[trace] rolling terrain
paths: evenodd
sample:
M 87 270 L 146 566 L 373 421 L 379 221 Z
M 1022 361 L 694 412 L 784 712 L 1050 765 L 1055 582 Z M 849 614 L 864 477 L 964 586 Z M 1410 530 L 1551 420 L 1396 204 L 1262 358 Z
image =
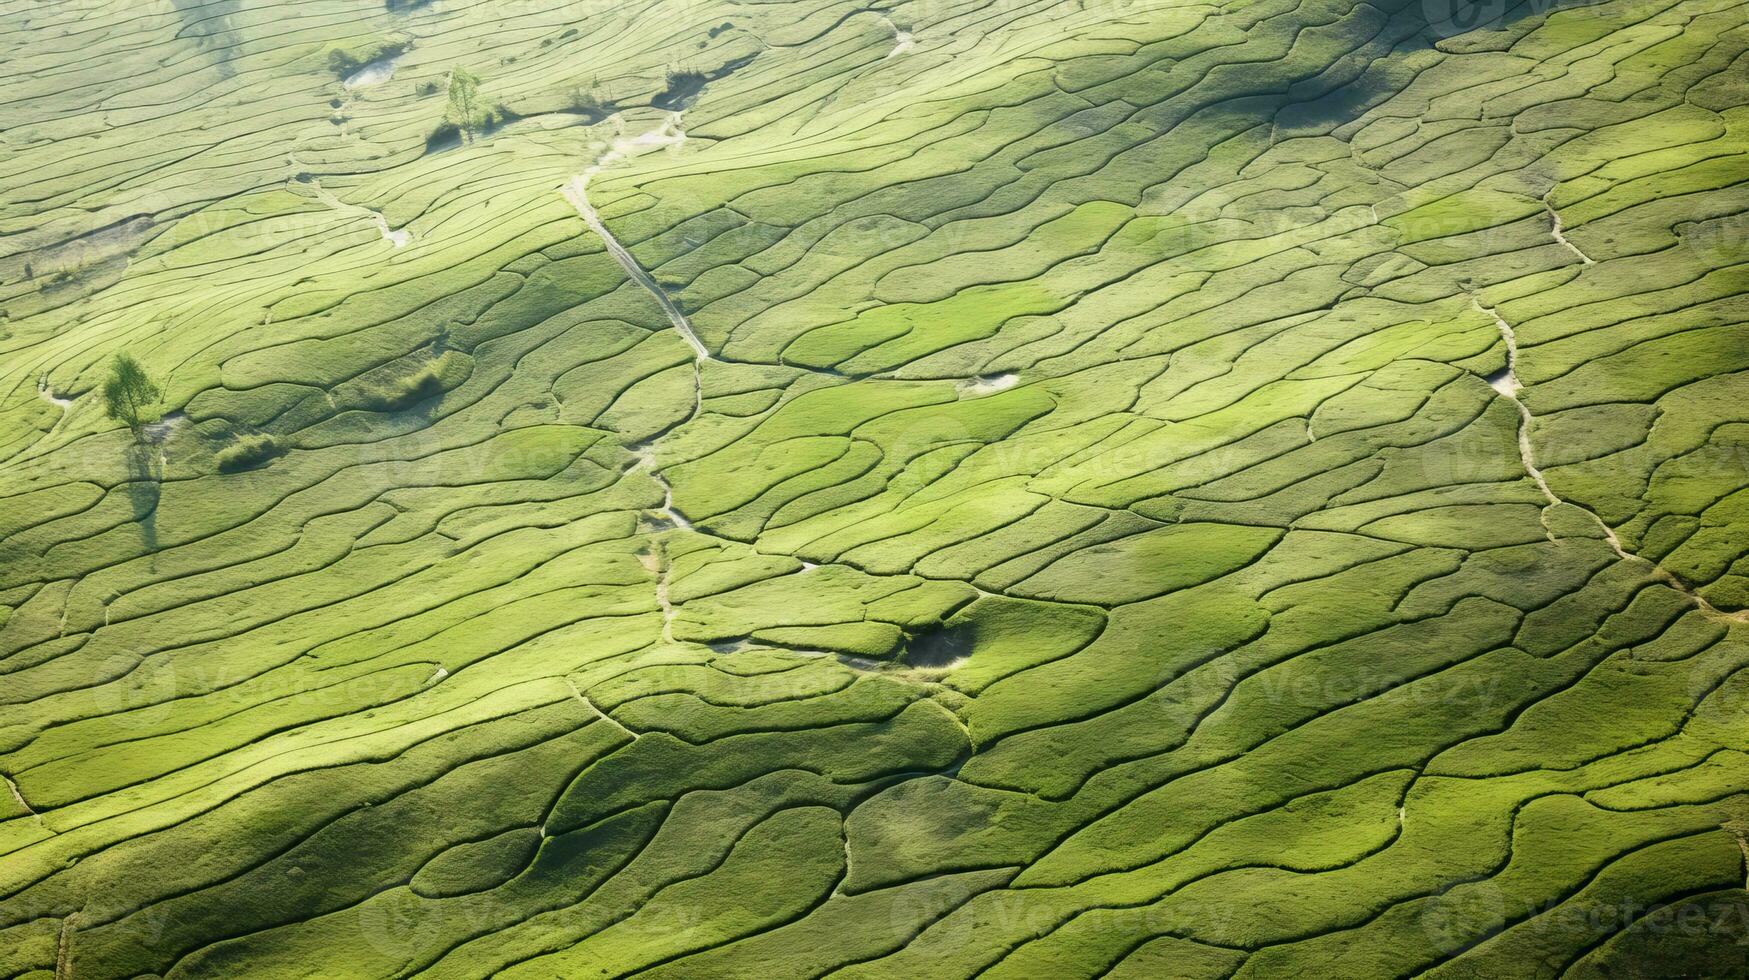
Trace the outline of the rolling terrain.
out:
M 83 0 L 0 0 L 0 855 L 0 977 L 1035 978 L 1730 976 L 1749 973 L 1749 7 L 1734 0 L 1230 0 L 782 0 Z M 162 392 L 137 430 L 108 414 L 103 389 L 121 354 L 138 361 Z M 465 75 L 478 77 L 477 107 L 450 110 Z

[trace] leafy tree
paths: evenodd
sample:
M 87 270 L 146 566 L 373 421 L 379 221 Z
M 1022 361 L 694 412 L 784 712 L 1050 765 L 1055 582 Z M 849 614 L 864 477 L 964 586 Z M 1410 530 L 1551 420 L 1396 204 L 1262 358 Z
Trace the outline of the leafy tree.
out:
M 452 69 L 448 84 L 448 107 L 446 118 L 471 142 L 480 117 L 476 96 L 480 80 L 478 76 L 459 66 Z
M 142 367 L 129 354 L 117 354 L 112 363 L 110 373 L 101 390 L 108 417 L 124 423 L 132 430 L 136 438 L 140 437 L 146 415 L 150 408 L 161 396 L 161 390 L 147 375 Z

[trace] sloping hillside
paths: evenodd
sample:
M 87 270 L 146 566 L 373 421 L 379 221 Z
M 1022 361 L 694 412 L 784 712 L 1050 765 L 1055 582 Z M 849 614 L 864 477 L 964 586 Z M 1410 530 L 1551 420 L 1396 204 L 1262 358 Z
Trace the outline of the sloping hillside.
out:
M 0 977 L 868 978 L 1730 976 L 1749 971 L 1749 62 L 1749 6 L 1728 1 L 904 0 L 879 7 L 827 0 L 178 0 L 0 4 L 0 775 Z M 158 390 L 132 426 L 104 388 L 130 360 Z

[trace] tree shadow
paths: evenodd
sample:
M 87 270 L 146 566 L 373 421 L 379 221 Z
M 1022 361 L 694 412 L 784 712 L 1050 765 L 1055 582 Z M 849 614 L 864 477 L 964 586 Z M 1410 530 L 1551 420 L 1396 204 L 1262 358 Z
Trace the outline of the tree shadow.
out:
M 140 527 L 142 542 L 148 552 L 155 552 L 159 546 L 156 528 L 156 513 L 161 497 L 162 461 L 157 445 L 136 442 L 131 444 L 127 453 L 129 481 L 125 486 L 132 508 L 134 521 Z
M 171 0 L 171 4 L 181 24 L 176 37 L 193 38 L 197 47 L 216 55 L 221 73 L 225 78 L 235 73 L 228 63 L 239 41 L 231 16 L 241 11 L 241 0 Z
M 1371 6 L 1383 15 L 1371 40 L 1356 53 L 1365 55 L 1364 59 L 1351 58 L 1348 70 L 1335 66 L 1313 77 L 1293 82 L 1274 113 L 1274 122 L 1281 130 L 1317 132 L 1350 122 L 1398 94 L 1405 85 L 1395 69 L 1404 57 L 1458 40 L 1501 48 L 1541 23 L 1542 19 L 1559 11 L 1597 6 L 1601 0 L 1395 0 Z
M 952 625 L 945 625 L 921 632 L 909 639 L 901 660 L 906 666 L 920 668 L 943 668 L 955 665 L 972 655 L 976 640 L 976 625 L 971 622 L 963 622 Z

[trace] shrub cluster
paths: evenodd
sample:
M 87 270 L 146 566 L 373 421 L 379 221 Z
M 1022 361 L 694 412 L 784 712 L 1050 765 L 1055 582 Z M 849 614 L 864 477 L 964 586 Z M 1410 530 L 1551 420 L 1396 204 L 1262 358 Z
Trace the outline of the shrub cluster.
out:
M 221 450 L 217 455 L 217 464 L 219 472 L 230 473 L 256 467 L 285 452 L 274 437 L 266 434 L 254 434 L 239 437 L 237 441 Z

